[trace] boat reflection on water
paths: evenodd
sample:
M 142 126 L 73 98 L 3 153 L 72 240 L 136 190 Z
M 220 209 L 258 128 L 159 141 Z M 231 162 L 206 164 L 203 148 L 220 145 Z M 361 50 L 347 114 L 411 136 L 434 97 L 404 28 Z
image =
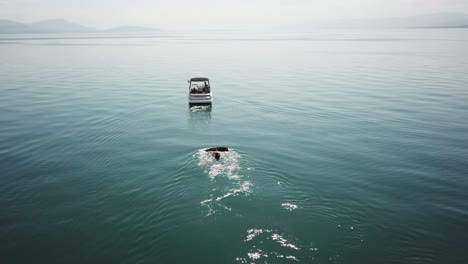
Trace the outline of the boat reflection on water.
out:
M 194 104 L 189 104 L 189 111 L 192 113 L 201 113 L 199 112 L 211 113 L 212 109 L 212 105 L 210 104 L 198 104 L 200 105 Z
M 210 124 L 211 117 L 212 105 L 189 105 L 189 122 L 192 126 L 200 128 L 204 128 Z

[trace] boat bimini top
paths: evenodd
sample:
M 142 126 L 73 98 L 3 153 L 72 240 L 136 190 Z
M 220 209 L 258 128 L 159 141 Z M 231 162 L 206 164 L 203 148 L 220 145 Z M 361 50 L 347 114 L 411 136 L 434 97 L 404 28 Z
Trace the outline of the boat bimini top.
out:
M 209 82 L 209 79 L 204 77 L 195 77 L 193 78 L 192 78 L 188 81 L 191 82 Z

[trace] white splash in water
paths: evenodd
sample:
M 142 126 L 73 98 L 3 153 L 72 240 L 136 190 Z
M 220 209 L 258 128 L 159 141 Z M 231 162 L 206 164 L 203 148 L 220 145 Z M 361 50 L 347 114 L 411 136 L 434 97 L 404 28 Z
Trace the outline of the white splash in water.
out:
M 242 177 L 238 173 L 240 169 L 239 162 L 240 156 L 235 150 L 231 150 L 226 152 L 220 152 L 220 159 L 217 161 L 214 159 L 211 152 L 208 152 L 203 149 L 194 154 L 199 160 L 198 165 L 201 167 L 205 168 L 205 171 L 213 181 L 216 176 L 224 176 L 232 180 L 238 180 Z
M 268 254 L 267 254 L 261 250 L 259 249 L 255 252 L 250 252 L 246 254 L 248 255 L 250 259 L 255 260 L 260 259 L 262 257 L 268 257 Z
M 298 207 L 297 205 L 290 203 L 282 203 L 283 208 L 291 211 L 297 209 Z
M 271 236 L 272 241 L 277 241 L 280 245 L 284 247 L 288 247 L 297 250 L 302 249 L 293 244 L 287 241 L 282 235 L 275 233 L 274 232 Z M 253 240 L 256 237 L 264 233 L 271 233 L 274 231 L 270 229 L 250 229 L 246 231 L 248 232 L 246 239 L 244 240 L 245 242 Z
M 241 193 L 245 194 L 250 192 L 250 187 L 251 189 L 252 183 L 249 181 L 245 181 L 240 183 L 239 183 L 236 188 L 228 190 L 229 191 L 225 194 L 221 196 L 214 198 L 207 199 L 200 202 L 201 205 L 206 205 L 210 203 L 217 202 L 221 201 L 227 198 L 234 196 L 236 196 Z
M 283 258 L 290 259 L 296 261 L 300 262 L 299 261 L 297 258 L 297 257 L 291 255 L 285 256 L 284 255 L 273 252 L 274 256 L 275 254 L 277 258 Z
M 247 231 L 248 235 L 244 241 L 250 241 L 256 237 L 257 236 L 265 232 L 270 233 L 268 232 L 272 232 L 272 230 L 266 229 L 250 229 L 248 230 Z
M 210 110 L 211 106 L 208 105 L 204 106 L 206 105 L 202 105 L 198 106 L 193 106 L 188 109 L 192 112 L 204 112 Z
M 242 264 L 247 264 L 248 263 L 247 259 L 238 257 L 237 256 L 236 261 L 241 263 Z
M 274 240 L 277 241 L 280 245 L 284 247 L 288 247 L 296 250 L 300 250 L 300 248 L 291 243 L 287 243 L 289 242 L 280 235 L 278 234 L 274 234 L 270 237 Z
M 285 259 L 291 259 L 295 261 L 300 261 L 294 256 L 290 255 L 285 257 L 287 258 Z
M 299 262 L 299 260 L 296 256 L 289 254 L 283 254 L 284 250 L 290 251 L 293 250 L 301 251 L 301 247 L 295 245 L 285 239 L 282 235 L 278 234 L 275 230 L 269 229 L 260 229 L 254 228 L 247 230 L 247 235 L 243 242 L 249 243 L 253 243 L 253 247 L 247 253 L 248 258 L 244 258 L 240 257 L 235 260 L 241 263 L 253 263 L 262 258 L 269 259 L 261 263 L 269 263 L 272 258 L 281 259 L 287 259 L 291 261 L 295 261 Z M 280 250 L 277 252 L 271 250 L 270 249 L 268 253 L 257 247 L 269 240 L 274 241 L 278 243 L 280 247 L 284 247 L 288 249 Z M 276 263 L 274 261 L 270 263 Z
M 203 205 L 206 204 L 210 202 L 212 202 L 213 199 L 206 199 L 206 200 L 199 202 Z
M 208 208 L 207 216 L 211 215 L 217 212 L 217 210 L 224 210 L 231 211 L 233 209 L 221 203 L 224 200 L 231 197 L 235 197 L 241 194 L 247 194 L 251 192 L 252 183 L 247 180 L 243 180 L 244 177 L 241 173 L 241 169 L 239 162 L 241 156 L 233 148 L 226 152 L 219 152 L 221 156 L 218 162 L 213 157 L 211 152 L 206 152 L 204 148 L 194 154 L 194 157 L 198 158 L 198 166 L 204 169 L 205 173 L 207 173 L 212 182 L 218 177 L 228 178 L 228 186 L 213 188 L 209 199 L 206 199 L 200 202 L 201 205 Z

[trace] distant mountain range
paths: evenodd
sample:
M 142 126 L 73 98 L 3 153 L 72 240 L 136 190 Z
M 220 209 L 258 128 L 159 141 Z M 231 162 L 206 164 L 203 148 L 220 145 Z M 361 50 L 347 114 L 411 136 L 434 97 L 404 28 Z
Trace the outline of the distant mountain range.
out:
M 434 14 L 420 15 L 416 16 L 400 17 L 365 19 L 349 19 L 325 21 L 310 19 L 312 20 L 304 21 L 291 25 L 287 25 L 286 28 L 300 30 L 307 30 L 317 28 L 358 28 L 363 29 L 370 28 L 368 29 L 395 28 L 466 28 L 468 25 L 468 14 L 462 13 L 436 13 Z
M 40 33 L 73 33 L 96 32 L 142 32 L 159 31 L 159 29 L 147 28 L 143 27 L 131 26 L 125 26 L 101 30 L 91 27 L 87 27 L 61 19 L 48 20 L 27 24 L 9 20 L 4 20 L 0 19 L 0 34 L 14 34 L 21 33 L 25 34 Z
M 451 25 L 447 26 L 437 26 L 421 27 L 417 27 L 420 28 L 429 28 L 438 29 L 436 28 L 442 29 L 446 29 L 453 28 L 451 29 L 464 28 L 468 28 L 468 24 L 466 25 L 457 25 L 449 26 Z
M 460 27 L 468 25 L 468 14 L 460 13 L 435 13 L 437 14 L 432 14 L 416 16 L 396 18 L 374 19 L 376 20 L 371 21 L 375 26 L 379 26 L 407 28 L 419 28 L 424 27 L 428 28 L 433 27 L 441 28 Z
M 350 28 L 361 29 L 372 28 L 376 29 L 389 28 L 468 28 L 468 14 L 462 13 L 437 13 L 433 14 L 405 17 L 382 18 L 370 19 L 355 19 L 322 21 L 313 19 L 292 24 L 288 23 L 278 26 L 278 30 L 305 31 L 318 28 Z M 0 19 L 0 34 L 13 34 L 22 33 L 26 34 L 35 33 L 84 33 L 101 32 L 126 33 L 149 32 L 159 31 L 159 29 L 133 26 L 123 26 L 103 30 L 84 26 L 61 19 L 48 20 L 27 24 L 9 20 L 4 20 Z

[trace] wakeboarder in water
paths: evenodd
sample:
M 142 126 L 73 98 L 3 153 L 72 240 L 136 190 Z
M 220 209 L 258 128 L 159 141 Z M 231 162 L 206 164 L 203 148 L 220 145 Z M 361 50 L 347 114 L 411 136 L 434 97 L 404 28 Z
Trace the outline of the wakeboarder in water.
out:
M 213 152 L 212 155 L 217 161 L 220 159 L 220 154 L 217 152 Z
M 219 160 L 221 156 L 219 152 L 226 152 L 230 150 L 226 147 L 213 147 L 215 148 L 211 148 L 204 150 L 207 152 L 212 152 L 212 156 L 218 161 Z

